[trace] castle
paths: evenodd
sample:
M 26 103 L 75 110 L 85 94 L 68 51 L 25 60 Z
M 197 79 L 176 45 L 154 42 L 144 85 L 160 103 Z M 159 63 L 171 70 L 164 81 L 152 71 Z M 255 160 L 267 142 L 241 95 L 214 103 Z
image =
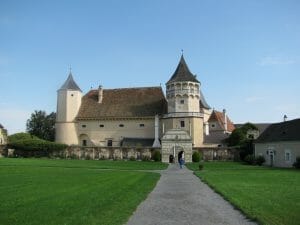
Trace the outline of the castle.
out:
M 168 131 L 175 130 L 184 131 L 186 135 L 190 137 L 193 148 L 204 147 L 206 146 L 215 147 L 222 145 L 222 140 L 228 136 L 233 130 L 234 126 L 226 114 L 226 111 L 220 112 L 213 110 L 207 103 L 201 90 L 201 84 L 197 77 L 191 73 L 182 55 L 175 71 L 166 84 L 166 95 L 161 87 L 122 88 L 118 89 L 106 89 L 101 86 L 97 89 L 91 90 L 83 96 L 81 90 L 74 80 L 71 72 L 65 82 L 57 92 L 56 142 L 65 143 L 69 145 L 90 146 L 135 146 L 139 147 L 146 146 L 160 147 L 162 138 Z

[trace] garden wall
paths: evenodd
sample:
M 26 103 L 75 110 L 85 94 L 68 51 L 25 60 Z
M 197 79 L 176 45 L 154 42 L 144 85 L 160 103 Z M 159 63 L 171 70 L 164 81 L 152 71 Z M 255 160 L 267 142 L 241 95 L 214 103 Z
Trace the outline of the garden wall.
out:
M 119 160 L 124 159 L 135 159 L 140 160 L 138 159 L 144 160 L 142 159 L 150 160 L 152 157 L 153 152 L 156 150 L 160 151 L 160 148 L 154 148 L 148 147 L 150 148 L 143 147 L 145 148 L 123 147 L 79 147 L 71 146 L 66 149 L 67 150 L 61 151 L 54 151 L 48 156 L 53 157 L 65 158 L 76 159 L 90 159 L 94 160 L 107 159 Z
M 221 160 L 219 161 L 235 160 L 239 160 L 239 156 L 238 151 L 235 150 L 237 149 L 229 148 L 221 148 L 223 147 L 209 148 L 202 147 L 200 148 L 193 148 L 193 152 L 196 151 L 198 151 L 201 155 L 202 153 L 202 158 L 204 161 Z

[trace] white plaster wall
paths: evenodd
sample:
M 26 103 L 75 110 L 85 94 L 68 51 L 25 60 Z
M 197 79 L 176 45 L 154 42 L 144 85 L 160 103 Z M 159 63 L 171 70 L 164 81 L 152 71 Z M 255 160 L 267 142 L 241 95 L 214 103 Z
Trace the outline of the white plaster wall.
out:
M 167 92 L 168 108 L 168 113 L 179 112 L 198 112 L 200 111 L 199 104 L 200 91 L 199 90 L 199 84 L 192 82 L 176 82 L 169 85 L 167 85 L 167 89 L 166 94 Z M 184 100 L 184 104 L 181 103 L 181 100 Z
M 7 135 L 5 131 L 1 128 L 0 129 L 0 145 L 4 145 L 7 144 Z
M 108 120 L 86 121 L 79 121 L 78 126 L 78 132 L 79 136 L 84 134 L 88 136 L 93 145 L 98 146 L 107 146 L 107 140 L 112 138 L 113 142 L 113 146 L 119 146 L 121 141 L 124 137 L 131 138 L 153 138 L 154 140 L 155 134 L 155 122 L 154 118 L 152 119 L 147 119 L 125 120 Z M 124 125 L 124 127 L 119 127 L 120 123 Z M 140 127 L 140 124 L 144 124 L 144 127 Z M 101 124 L 105 127 L 100 127 Z
M 192 147 L 202 147 L 203 145 L 203 131 L 204 133 L 203 126 L 203 118 L 199 117 L 185 117 L 181 118 L 170 118 L 164 119 L 163 118 L 162 123 L 164 123 L 165 129 L 165 133 L 169 130 L 174 128 L 178 128 L 183 130 L 185 131 L 191 136 L 193 145 L 195 145 Z M 184 121 L 185 122 L 185 126 L 184 128 L 180 127 L 180 121 Z
M 55 135 L 55 141 L 59 143 L 62 143 L 70 145 L 76 145 L 80 144 L 78 142 L 77 125 L 76 123 L 70 122 L 69 123 L 57 122 L 55 125 L 56 132 Z
M 292 167 L 293 163 L 296 161 L 296 157 L 299 156 L 300 158 L 300 141 L 296 142 L 282 142 L 262 143 L 256 143 L 255 146 L 255 154 L 256 156 L 260 155 L 264 156 L 266 160 L 265 164 L 270 166 L 270 155 L 267 154 L 267 151 L 271 150 L 276 151 L 274 158 L 273 165 L 276 167 Z M 285 158 L 285 150 L 289 150 L 291 153 L 291 160 L 286 162 Z
M 57 122 L 70 122 L 74 121 L 75 117 L 76 117 L 81 104 L 82 93 L 80 91 L 68 90 L 58 90 L 57 105 Z

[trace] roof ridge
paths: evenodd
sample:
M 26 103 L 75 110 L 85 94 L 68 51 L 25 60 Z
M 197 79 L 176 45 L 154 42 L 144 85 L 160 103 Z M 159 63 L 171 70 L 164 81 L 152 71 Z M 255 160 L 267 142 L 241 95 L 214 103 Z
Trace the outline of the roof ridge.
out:
M 132 87 L 118 88 L 103 88 L 103 90 L 117 90 L 132 89 L 147 89 L 154 88 L 158 88 L 162 89 L 162 87 L 160 86 L 152 86 L 146 87 L 146 86 L 144 87 Z M 96 89 L 91 89 L 94 90 L 98 90 Z

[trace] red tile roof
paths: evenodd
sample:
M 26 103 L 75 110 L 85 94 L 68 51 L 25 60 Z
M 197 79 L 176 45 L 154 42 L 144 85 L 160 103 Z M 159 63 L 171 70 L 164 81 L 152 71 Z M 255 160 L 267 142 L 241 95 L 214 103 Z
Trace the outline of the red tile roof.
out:
M 209 119 L 208 118 L 208 122 L 218 122 L 221 127 L 225 130 L 224 123 L 224 114 L 221 112 L 214 110 L 213 111 Z M 227 130 L 228 132 L 232 132 L 235 128 L 234 124 L 232 122 L 226 114 L 227 120 Z

